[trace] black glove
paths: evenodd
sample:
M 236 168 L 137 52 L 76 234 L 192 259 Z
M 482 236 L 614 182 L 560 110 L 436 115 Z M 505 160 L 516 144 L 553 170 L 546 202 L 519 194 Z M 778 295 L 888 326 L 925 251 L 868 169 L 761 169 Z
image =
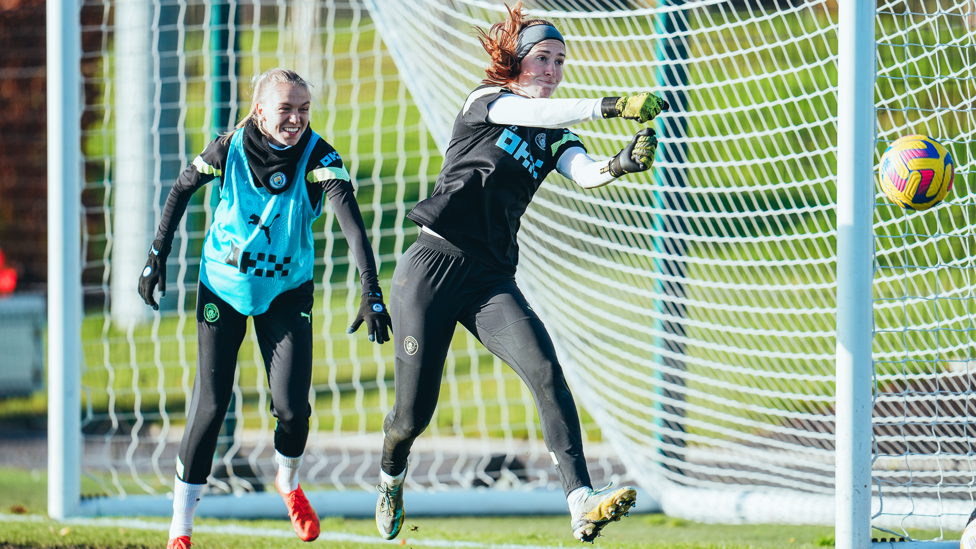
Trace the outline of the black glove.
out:
M 647 92 L 644 92 L 633 96 L 613 97 L 604 97 L 601 104 L 601 110 L 603 118 L 621 117 L 627 119 L 636 120 L 643 123 L 655 118 L 660 112 L 670 110 L 668 102 Z
M 346 333 L 351 334 L 358 330 L 361 324 L 366 322 L 369 341 L 381 344 L 391 339 L 392 327 L 391 318 L 383 301 L 382 293 L 376 292 L 370 292 L 362 295 L 359 312 Z
M 601 169 L 601 173 L 609 172 L 615 179 L 625 174 L 641 172 L 651 169 L 658 142 L 654 130 L 649 128 L 644 128 L 637 133 L 628 145 L 609 161 L 608 165 Z
M 154 299 L 153 295 L 155 287 L 158 285 L 161 298 L 166 294 L 166 259 L 170 250 L 164 245 L 162 240 L 155 240 L 151 247 L 146 265 L 139 279 L 139 293 L 142 297 L 147 305 L 151 306 L 154 310 L 158 310 L 159 306 Z

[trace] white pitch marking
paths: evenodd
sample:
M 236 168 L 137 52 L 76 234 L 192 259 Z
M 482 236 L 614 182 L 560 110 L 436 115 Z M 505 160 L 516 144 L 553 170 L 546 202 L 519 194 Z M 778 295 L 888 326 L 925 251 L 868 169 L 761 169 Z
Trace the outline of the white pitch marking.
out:
M 73 518 L 57 522 L 64 524 L 84 526 L 107 526 L 145 530 L 168 532 L 169 522 L 152 522 L 139 519 L 79 518 Z M 511 544 L 488 544 L 475 542 L 406 538 L 406 545 L 449 548 L 498 549 L 557 549 L 562 546 L 546 546 Z M 231 525 L 222 526 L 198 525 L 193 527 L 194 533 L 205 533 L 284 538 L 296 537 L 292 530 L 268 528 L 260 528 Z M 335 532 L 322 531 L 318 541 L 351 542 L 367 544 L 400 545 L 400 540 L 384 540 L 377 537 Z M 0 513 L 0 522 L 46 522 L 50 519 L 36 515 L 12 515 Z

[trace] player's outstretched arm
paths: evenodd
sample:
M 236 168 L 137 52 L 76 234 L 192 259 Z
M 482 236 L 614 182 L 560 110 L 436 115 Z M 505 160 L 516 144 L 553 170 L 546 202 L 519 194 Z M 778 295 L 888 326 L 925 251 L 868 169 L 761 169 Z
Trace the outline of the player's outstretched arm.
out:
M 643 123 L 651 120 L 660 114 L 660 112 L 670 110 L 670 105 L 663 99 L 647 92 L 630 96 L 616 97 L 606 97 L 602 99 L 601 108 L 603 118 L 610 118 L 619 117 L 634 120 Z
M 662 111 L 670 110 L 669 103 L 647 92 L 631 96 L 595 99 L 529 98 L 509 93 L 503 94 L 491 103 L 488 108 L 487 121 L 492 124 L 525 126 L 552 129 L 567 128 L 580 123 L 608 118 L 620 117 L 645 122 L 654 118 Z

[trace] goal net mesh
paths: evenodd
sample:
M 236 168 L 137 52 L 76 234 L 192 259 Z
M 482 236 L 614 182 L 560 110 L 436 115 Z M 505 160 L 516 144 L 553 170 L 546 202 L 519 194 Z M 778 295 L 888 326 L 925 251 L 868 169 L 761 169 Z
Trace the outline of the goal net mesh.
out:
M 940 207 L 921 213 L 909 213 L 893 205 L 880 193 L 875 215 L 874 453 L 873 482 L 876 521 L 907 528 L 919 523 L 945 530 L 961 530 L 974 507 L 973 492 L 976 476 L 973 464 L 976 406 L 973 399 L 974 349 L 974 236 L 973 199 L 968 180 L 972 168 L 976 122 L 972 114 L 973 83 L 976 76 L 976 5 L 970 2 L 887 2 L 878 4 L 876 94 L 878 122 L 878 157 L 892 141 L 903 135 L 920 134 L 931 136 L 946 146 L 955 162 L 955 181 L 949 197 Z
M 674 108 L 654 122 L 661 141 L 653 174 L 627 177 L 597 191 L 585 191 L 553 175 L 534 200 L 521 231 L 520 281 L 555 334 L 576 392 L 637 480 L 661 499 L 665 512 L 710 521 L 775 521 L 833 523 L 834 465 L 834 439 L 835 187 L 838 48 L 836 5 L 832 2 L 637 2 L 540 0 L 529 4 L 531 15 L 552 20 L 566 36 L 569 55 L 559 97 L 598 97 L 648 91 L 664 96 Z M 876 216 L 876 305 L 873 510 L 874 524 L 910 537 L 912 528 L 959 530 L 972 508 L 970 455 L 969 250 L 971 235 L 966 178 L 973 123 L 971 114 L 974 8 L 969 2 L 880 2 L 876 13 L 878 152 L 900 135 L 924 132 L 947 144 L 957 161 L 956 189 L 946 204 L 932 212 L 907 214 L 879 195 Z M 419 78 L 407 81 L 438 145 L 443 149 L 458 105 L 481 78 L 485 57 L 469 29 L 502 19 L 505 7 L 475 0 L 444 2 L 371 2 L 398 66 Z M 577 128 L 592 155 L 611 156 L 627 142 L 638 125 L 610 119 Z
M 575 390 L 636 478 L 662 499 L 666 512 L 707 520 L 743 520 L 733 515 L 718 518 L 687 496 L 692 489 L 832 492 L 833 309 L 834 273 L 833 159 L 835 154 L 836 38 L 834 15 L 820 3 L 742 6 L 718 1 L 645 7 L 604 2 L 569 11 L 567 2 L 532 3 L 532 15 L 552 20 L 567 39 L 568 61 L 558 97 L 601 97 L 648 91 L 664 96 L 673 107 L 654 124 L 661 140 L 654 172 L 626 177 L 598 190 L 587 191 L 552 175 L 534 199 L 521 230 L 520 281 L 558 341 Z M 484 56 L 468 28 L 501 19 L 505 8 L 480 2 L 417 2 L 377 3 L 385 21 L 412 20 L 421 28 L 391 29 L 395 51 L 402 52 L 411 74 L 423 74 L 438 110 L 431 117 L 448 124 L 465 95 L 483 76 Z M 641 126 L 631 121 L 609 120 L 583 124 L 576 129 L 592 155 L 608 157 L 624 146 Z
M 672 514 L 708 521 L 833 522 L 834 431 L 835 201 L 837 62 L 837 15 L 834 1 L 688 2 L 601 0 L 540 0 L 526 3 L 531 15 L 552 20 L 567 38 L 568 62 L 557 97 L 598 97 L 648 91 L 664 96 L 673 107 L 653 123 L 661 140 L 654 170 L 588 192 L 553 173 L 523 218 L 518 282 L 552 333 L 582 414 L 593 482 L 638 482 Z M 134 2 L 88 2 L 83 6 L 84 33 L 101 33 L 101 50 L 85 52 L 85 171 L 84 472 L 108 496 L 169 492 L 195 369 L 195 300 L 200 251 L 216 198 L 212 188 L 198 192 L 181 227 L 169 264 L 168 293 L 158 314 L 142 305 L 134 288 L 163 203 L 175 177 L 215 135 L 247 110 L 249 76 L 273 66 L 292 66 L 314 85 L 312 127 L 337 148 L 350 169 L 387 293 L 394 263 L 418 233 L 404 215 L 431 192 L 458 108 L 482 77 L 487 58 L 471 29 L 502 20 L 505 6 L 484 0 L 377 0 L 222 3 L 157 0 L 137 16 L 145 43 L 135 44 L 121 23 Z M 947 144 L 958 165 L 953 195 L 934 212 L 906 214 L 878 195 L 876 215 L 874 512 L 876 525 L 960 529 L 976 479 L 970 466 L 970 209 L 967 178 L 973 129 L 973 9 L 969 2 L 879 2 L 877 21 L 878 154 L 899 135 L 924 132 Z M 371 490 L 378 471 L 382 420 L 393 401 L 393 350 L 344 333 L 358 307 L 358 276 L 339 228 L 327 210 L 315 227 L 317 254 L 312 428 L 302 479 L 310 488 Z M 438 412 L 412 454 L 409 489 L 558 487 L 530 394 L 515 374 L 459 328 L 447 362 Z M 260 491 L 274 477 L 272 421 L 265 371 L 252 334 L 239 352 L 235 397 L 215 459 L 214 491 Z M 575 127 L 593 157 L 611 157 L 641 128 L 636 122 L 609 119 Z M 140 46 L 152 66 L 135 71 L 124 64 Z
M 84 272 L 83 374 L 84 496 L 166 495 L 171 490 L 196 368 L 196 298 L 201 248 L 219 194 L 214 184 L 197 191 L 181 224 L 168 263 L 167 293 L 157 314 L 143 303 L 135 288 L 167 195 L 177 176 L 216 135 L 232 125 L 248 111 L 250 77 L 274 66 L 294 68 L 313 85 L 312 127 L 339 151 L 354 182 L 384 289 L 388 294 L 394 265 L 419 232 L 404 216 L 419 199 L 430 195 L 442 158 L 366 7 L 359 0 L 227 3 L 121 0 L 115 3 L 87 1 L 83 6 L 83 32 L 100 36 L 100 50 L 84 52 Z M 352 336 L 345 333 L 360 305 L 359 273 L 328 203 L 314 228 L 316 257 L 311 431 L 301 477 L 304 489 L 371 490 L 378 481 L 382 423 L 393 402 L 393 346 L 368 343 L 364 328 Z M 458 330 L 446 364 L 439 407 L 426 434 L 415 443 L 407 485 L 410 490 L 465 488 L 559 488 L 531 395 L 515 373 L 462 330 Z M 238 358 L 234 398 L 220 436 L 210 487 L 212 492 L 274 491 L 273 430 L 267 375 L 250 326 Z M 606 446 L 593 419 L 583 416 L 593 482 L 621 481 L 626 466 Z

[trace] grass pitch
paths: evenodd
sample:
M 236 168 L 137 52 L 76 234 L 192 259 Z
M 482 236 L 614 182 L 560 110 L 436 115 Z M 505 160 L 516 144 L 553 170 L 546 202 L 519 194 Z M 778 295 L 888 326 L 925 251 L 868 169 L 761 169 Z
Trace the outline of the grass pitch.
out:
M 163 518 L 123 517 L 57 522 L 46 517 L 46 475 L 42 472 L 0 467 L 0 548 L 63 548 L 112 549 L 161 548 L 165 546 L 169 521 Z M 434 547 L 530 549 L 580 546 L 571 536 L 568 516 L 466 518 L 462 517 L 409 517 L 409 508 L 401 539 L 390 543 L 379 539 L 372 520 L 329 517 L 322 520 L 322 535 L 316 543 L 339 549 L 372 548 L 382 545 L 413 547 Z M 815 548 L 833 546 L 833 529 L 829 527 L 769 525 L 732 526 L 699 524 L 661 515 L 633 515 L 606 528 L 605 535 L 596 542 L 596 547 L 678 549 Z M 241 549 L 283 547 L 309 547 L 293 535 L 288 520 L 262 520 L 256 521 L 197 519 L 193 545 L 202 549 Z M 912 533 L 922 540 L 938 536 L 933 532 Z

